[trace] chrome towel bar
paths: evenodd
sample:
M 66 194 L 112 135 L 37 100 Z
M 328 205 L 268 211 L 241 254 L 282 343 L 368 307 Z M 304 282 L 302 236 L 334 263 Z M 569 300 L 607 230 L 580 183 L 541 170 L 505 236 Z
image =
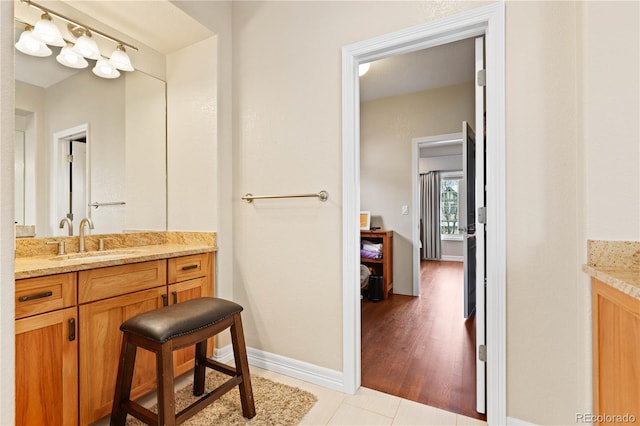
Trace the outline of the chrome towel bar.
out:
M 327 200 L 329 195 L 327 191 L 323 190 L 317 193 L 302 194 L 282 195 L 270 195 L 256 196 L 250 193 L 245 194 L 242 199 L 250 203 L 257 199 L 267 199 L 290 198 L 306 198 L 315 197 L 319 198 L 323 202 Z
M 88 205 L 88 206 L 97 208 L 101 206 L 120 205 L 125 205 L 126 203 L 122 201 L 118 202 L 96 202 L 89 204 Z

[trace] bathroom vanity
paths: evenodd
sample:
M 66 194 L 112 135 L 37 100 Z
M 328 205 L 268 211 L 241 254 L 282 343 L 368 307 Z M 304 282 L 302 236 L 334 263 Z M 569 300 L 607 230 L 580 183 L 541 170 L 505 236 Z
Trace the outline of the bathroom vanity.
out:
M 143 312 L 202 296 L 212 296 L 214 292 L 214 275 L 215 235 L 207 241 L 200 235 L 195 240 L 167 234 L 164 243 L 116 248 L 104 252 L 92 251 L 85 255 L 75 254 L 64 255 L 48 254 L 16 258 L 16 312 L 16 424 L 89 424 L 110 414 L 119 360 L 121 339 L 120 324 L 129 318 Z M 155 358 L 142 349 L 137 355 L 131 398 L 137 398 L 155 389 Z M 177 376 L 193 368 L 194 348 L 186 348 L 174 354 L 174 371 Z M 210 355 L 213 350 L 213 340 L 207 348 Z
M 633 416 L 640 419 L 640 243 L 632 242 L 619 242 L 589 241 L 589 261 L 582 269 L 591 276 L 592 290 L 593 372 L 594 415 L 603 421 L 595 423 L 622 423 L 625 418 L 616 416 Z

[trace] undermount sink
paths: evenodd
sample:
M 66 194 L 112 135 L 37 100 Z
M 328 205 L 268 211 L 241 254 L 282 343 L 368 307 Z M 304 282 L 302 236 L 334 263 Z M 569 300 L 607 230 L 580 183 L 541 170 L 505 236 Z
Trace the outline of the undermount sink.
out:
M 92 260 L 99 260 L 115 258 L 134 254 L 139 253 L 139 250 L 111 250 L 107 251 L 98 251 L 60 255 L 50 258 L 50 260 L 60 261 L 71 260 L 83 259 Z

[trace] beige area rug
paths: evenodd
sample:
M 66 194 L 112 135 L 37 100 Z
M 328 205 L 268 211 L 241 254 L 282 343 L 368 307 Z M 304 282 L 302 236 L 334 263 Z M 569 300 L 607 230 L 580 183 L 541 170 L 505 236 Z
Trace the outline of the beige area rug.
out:
M 278 426 L 297 425 L 317 400 L 316 396 L 308 392 L 295 387 L 275 382 L 259 376 L 252 375 L 251 379 L 256 411 L 256 415 L 251 421 L 243 417 L 238 388 L 237 386 L 229 392 L 186 421 L 183 425 L 204 426 L 263 425 Z M 181 410 L 197 399 L 192 395 L 192 383 L 177 391 L 175 397 L 177 412 Z M 207 374 L 205 392 L 209 392 L 222 383 L 229 377 L 217 372 L 213 371 Z M 127 419 L 127 425 L 135 426 L 144 424 L 129 415 Z M 157 408 L 155 404 L 150 410 L 157 413 Z

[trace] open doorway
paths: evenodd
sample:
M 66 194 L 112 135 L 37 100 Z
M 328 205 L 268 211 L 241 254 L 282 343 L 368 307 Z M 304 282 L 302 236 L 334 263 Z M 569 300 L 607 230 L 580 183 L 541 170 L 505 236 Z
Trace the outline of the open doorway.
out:
M 471 38 L 370 63 L 369 72 L 360 78 L 360 173 L 361 209 L 372 212 L 371 226 L 393 234 L 393 272 L 394 294 L 383 298 L 364 297 L 362 307 L 362 385 L 411 400 L 484 420 L 485 416 L 476 411 L 475 325 L 473 293 L 462 290 L 467 283 L 465 271 L 474 271 L 475 258 L 463 255 L 471 240 L 467 233 L 474 228 L 475 207 L 471 206 L 471 219 L 466 214 L 467 202 L 473 203 L 475 188 L 474 159 L 468 160 L 462 149 L 470 146 L 466 134 L 473 141 L 473 132 L 466 121 L 474 123 L 476 114 L 475 39 Z M 415 184 L 422 177 L 429 196 L 421 196 Z M 414 240 L 417 218 L 421 218 L 419 240 Z M 427 134 L 433 134 L 448 133 L 440 136 L 415 138 Z M 421 248 L 419 257 L 414 260 L 415 248 Z M 365 249 L 371 245 L 364 234 Z
M 343 250 L 344 254 L 343 313 L 344 389 L 353 393 L 360 385 L 360 337 L 361 332 L 360 313 L 359 261 L 356 254 L 360 238 L 356 218 L 360 209 L 360 162 L 359 150 L 360 130 L 359 87 L 357 73 L 358 64 L 436 46 L 484 34 L 487 48 L 487 67 L 486 76 L 487 98 L 486 163 L 487 175 L 486 186 L 488 195 L 486 212 L 487 230 L 487 265 L 486 269 L 487 341 L 486 351 L 487 373 L 487 419 L 493 423 L 506 423 L 506 389 L 505 262 L 505 161 L 504 51 L 505 30 L 504 21 L 504 4 L 497 3 L 426 24 L 343 47 Z

